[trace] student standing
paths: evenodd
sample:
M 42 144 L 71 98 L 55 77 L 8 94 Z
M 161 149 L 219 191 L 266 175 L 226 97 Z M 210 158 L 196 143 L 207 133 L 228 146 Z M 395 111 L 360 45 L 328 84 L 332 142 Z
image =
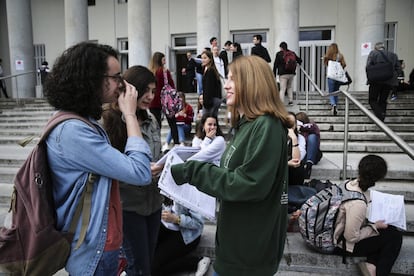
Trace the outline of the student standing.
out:
M 162 106 L 161 103 L 161 91 L 165 84 L 169 84 L 172 88 L 176 88 L 170 72 L 165 66 L 166 62 L 165 55 L 160 52 L 155 52 L 151 60 L 150 69 L 155 76 L 156 80 L 156 92 L 154 98 L 151 103 L 150 108 L 151 113 L 155 115 L 161 129 Z M 174 144 L 179 144 L 178 131 L 174 115 L 173 117 L 165 116 L 169 125 L 171 132 L 173 138 Z
M 336 43 L 331 43 L 333 44 L 330 44 L 324 57 L 323 56 L 323 60 L 324 64 L 327 68 L 329 60 L 340 62 L 343 68 L 347 67 L 346 66 L 346 63 L 344 57 L 342 53 L 340 53 L 338 46 Z M 341 82 L 329 78 L 327 79 L 328 85 L 328 92 L 330 93 L 338 91 L 340 87 L 341 83 Z M 330 96 L 331 111 L 333 116 L 337 115 L 338 96 L 334 95 L 336 96 Z
M 54 128 L 46 140 L 47 148 L 47 155 L 53 183 L 53 197 L 56 210 L 57 229 L 67 232 L 79 201 L 79 195 L 85 187 L 89 173 L 99 175 L 93 186 L 91 204 L 91 214 L 85 239 L 79 248 L 74 249 L 80 236 L 81 226 L 77 227 L 72 244 L 72 249 L 65 268 L 70 275 L 116 275 L 118 268 L 118 259 L 122 238 L 122 215 L 118 181 L 130 183 L 133 187 L 148 185 L 151 179 L 150 161 L 152 157 L 149 147 L 142 137 L 142 133 L 135 114 L 138 93 L 134 86 L 124 81 L 120 74 L 120 65 L 117 59 L 118 53 L 109 46 L 85 42 L 73 46 L 66 50 L 56 61 L 44 87 L 47 100 L 55 109 L 73 112 L 88 119 L 94 128 L 77 119 L 66 120 Z M 110 144 L 108 136 L 97 120 L 101 118 L 103 103 L 114 103 L 118 103 L 120 112 L 125 119 L 126 135 L 125 151 L 121 152 Z
M 128 275 L 150 275 L 152 262 L 154 255 L 160 225 L 161 211 L 162 203 L 164 199 L 161 195 L 157 183 L 159 178 L 153 177 L 151 184 L 144 187 L 137 187 L 129 184 L 131 183 L 123 180 L 120 184 L 120 191 L 122 202 L 122 212 L 124 224 L 123 231 L 124 235 L 123 248 L 127 257 L 128 265 L 126 271 Z M 136 110 L 132 113 L 137 116 L 143 138 L 150 147 L 152 155 L 152 162 L 157 162 L 161 155 L 160 130 L 156 119 L 148 110 L 150 104 L 154 98 L 156 89 L 155 78 L 151 71 L 143 66 L 132 66 L 123 75 L 124 79 L 136 87 L 138 91 L 137 104 Z M 125 116 L 122 115 L 117 104 L 106 106 L 103 115 L 105 129 L 107 130 L 111 143 L 121 152 L 126 151 L 126 145 L 127 127 L 125 123 Z M 152 173 L 155 176 L 161 169 L 151 163 Z
M 262 44 L 262 36 L 259 34 L 257 34 L 253 36 L 253 43 L 254 45 L 251 50 L 251 55 L 256 55 L 262 58 L 267 62 L 270 63 L 271 61 L 268 51 Z
M 369 81 L 369 95 L 368 97 L 371 108 L 376 117 L 382 121 L 384 121 L 386 116 L 387 102 L 388 96 L 393 87 L 398 85 L 398 76 L 397 72 L 401 70 L 400 64 L 398 61 L 398 56 L 394 53 L 386 50 L 383 42 L 379 42 L 375 44 L 375 49 L 370 52 L 367 59 L 367 66 L 373 64 L 389 62 L 392 64 L 393 71 L 393 75 L 390 79 L 385 79 L 373 82 L 374 81 Z
M 296 63 L 301 65 L 302 59 L 296 55 L 293 51 L 289 50 L 286 42 L 281 42 L 279 46 L 281 50 L 276 54 L 274 63 L 273 70 L 275 78 L 278 74 L 280 83 L 280 93 L 279 93 L 281 101 L 284 102 L 284 98 L 287 91 L 288 98 L 289 100 L 288 104 L 293 106 L 293 81 L 296 74 Z M 294 64 L 293 68 L 286 66 L 285 55 L 291 54 L 294 59 L 295 64 Z
M 290 126 L 285 109 L 279 98 L 276 83 L 269 65 L 261 57 L 249 56 L 236 59 L 229 66 L 228 79 L 225 86 L 227 93 L 227 104 L 233 108 L 232 121 L 235 132 L 233 139 L 228 144 L 218 167 L 210 163 L 195 161 L 188 161 L 183 164 L 171 166 L 172 174 L 177 184 L 191 183 L 200 190 L 218 198 L 220 203 L 217 225 L 216 242 L 216 259 L 214 266 L 217 275 L 275 275 L 283 253 L 287 223 L 287 188 L 288 184 L 287 139 L 287 127 Z
M 7 93 L 6 85 L 4 80 L 0 80 L 0 90 L 1 88 L 3 95 L 4 93 L 5 98 L 9 98 L 8 94 Z M 0 57 L 0 77 L 3 77 L 4 75 L 2 64 L 2 60 Z
M 203 85 L 203 94 L 204 112 L 212 113 L 213 115 L 218 116 L 219 107 L 220 107 L 222 100 L 221 101 L 222 96 L 221 94 L 222 84 L 220 80 L 220 75 L 215 65 L 212 52 L 210 51 L 204 51 L 201 56 L 202 60 L 203 70 L 203 77 L 202 81 Z

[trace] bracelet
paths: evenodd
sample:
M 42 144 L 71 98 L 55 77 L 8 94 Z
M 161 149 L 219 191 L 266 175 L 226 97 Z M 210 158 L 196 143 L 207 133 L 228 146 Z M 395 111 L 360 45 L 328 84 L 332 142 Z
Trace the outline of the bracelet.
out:
M 136 114 L 134 113 L 129 113 L 124 115 L 125 116 L 132 116 L 136 117 Z
M 298 147 L 299 145 L 300 144 L 296 144 L 291 147 Z
M 126 115 L 122 114 L 121 116 L 121 120 L 125 123 L 125 117 L 128 116 L 132 116 L 136 117 L 136 114 L 132 113 L 127 113 L 129 114 L 124 114 Z
M 181 219 L 179 215 L 176 223 L 178 225 L 180 225 L 181 221 Z

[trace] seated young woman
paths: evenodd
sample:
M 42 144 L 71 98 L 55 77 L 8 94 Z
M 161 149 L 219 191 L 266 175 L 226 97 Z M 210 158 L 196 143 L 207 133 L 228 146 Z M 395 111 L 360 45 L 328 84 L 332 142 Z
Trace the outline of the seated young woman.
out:
M 367 257 L 366 261 L 359 264 L 361 271 L 364 276 L 372 276 L 389 275 L 393 265 L 399 254 L 402 243 L 402 232 L 393 226 L 387 224 L 383 221 L 369 222 L 366 218 L 369 207 L 363 200 L 352 200 L 343 202 L 340 207 L 335 225 L 334 238 L 337 246 L 336 253 L 341 254 L 345 252 L 353 256 L 362 256 Z M 360 160 L 358 167 L 358 177 L 346 183 L 346 189 L 360 192 L 364 194 L 369 205 L 370 197 L 369 188 L 375 186 L 375 183 L 385 177 L 387 170 L 387 165 L 385 161 L 382 157 L 375 155 L 367 155 Z

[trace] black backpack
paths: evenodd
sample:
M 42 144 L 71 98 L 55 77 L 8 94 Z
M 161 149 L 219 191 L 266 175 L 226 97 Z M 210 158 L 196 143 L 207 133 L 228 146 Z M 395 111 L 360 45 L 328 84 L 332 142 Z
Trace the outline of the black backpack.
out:
M 95 129 L 95 128 L 88 120 L 73 113 L 65 112 L 59 112 L 49 120 L 39 141 L 15 176 L 13 193 L 9 212 L 12 212 L 12 223 L 10 228 L 0 227 L 0 275 L 52 275 L 64 267 L 71 251 L 71 242 L 80 216 L 82 211 L 82 221 L 81 234 L 76 249 L 83 242 L 90 216 L 90 201 L 95 175 L 90 173 L 87 184 L 78 205 L 68 233 L 63 233 L 56 229 L 56 214 L 52 194 L 52 183 L 47 156 L 46 138 L 52 129 L 63 121 L 70 119 L 77 119 L 83 121 Z

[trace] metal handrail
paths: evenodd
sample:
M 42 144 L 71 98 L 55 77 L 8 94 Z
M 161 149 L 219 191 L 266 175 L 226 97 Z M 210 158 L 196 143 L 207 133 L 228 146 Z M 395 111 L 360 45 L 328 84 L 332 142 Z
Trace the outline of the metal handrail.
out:
M 20 74 L 9 75 L 1 77 L 0 76 L 0 80 L 10 79 L 14 77 L 18 77 L 18 76 L 30 74 L 35 73 L 35 71 L 25 71 L 27 72 L 18 73 Z
M 304 69 L 300 66 L 301 71 L 317 91 L 322 97 L 326 97 L 334 95 L 343 94 L 345 97 L 345 109 L 344 132 L 343 173 L 343 179 L 347 179 L 347 171 L 348 149 L 348 141 L 349 119 L 349 99 L 365 114 L 387 135 L 390 139 L 400 147 L 400 149 L 412 159 L 414 160 L 414 149 L 392 130 L 385 124 L 380 120 L 369 110 L 359 101 L 351 95 L 348 91 L 344 90 L 340 90 L 330 93 L 323 92 Z M 308 111 L 309 91 L 308 89 L 306 92 L 306 111 Z
M 7 79 L 11 79 L 12 82 L 14 77 L 15 83 L 14 83 L 16 90 L 16 95 L 15 100 L 18 105 L 20 103 L 20 99 L 18 87 L 18 80 L 17 80 L 19 76 L 27 75 L 31 74 L 35 74 L 38 72 L 36 71 L 32 70 L 30 71 L 26 71 L 24 72 L 11 75 L 7 75 L 7 76 L 0 77 L 0 81 L 6 80 Z M 39 81 L 39 75 L 37 78 L 37 84 Z

